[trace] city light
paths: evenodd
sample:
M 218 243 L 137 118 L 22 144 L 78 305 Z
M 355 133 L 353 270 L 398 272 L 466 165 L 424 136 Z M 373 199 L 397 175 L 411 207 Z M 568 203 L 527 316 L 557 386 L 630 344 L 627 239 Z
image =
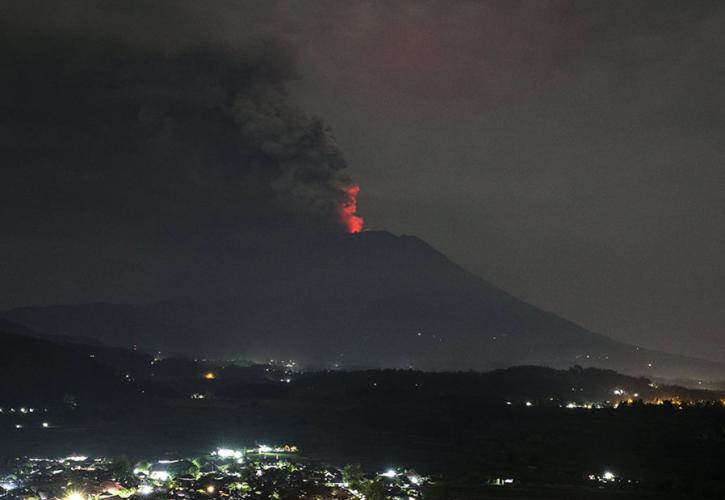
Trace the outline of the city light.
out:
M 188 499 L 217 498 L 336 498 L 360 498 L 348 485 L 339 481 L 344 469 L 333 465 L 297 459 L 290 454 L 299 450 L 293 444 L 258 446 L 273 452 L 273 456 L 256 456 L 250 454 L 249 460 L 237 461 L 234 457 L 244 453 L 244 449 L 218 448 L 203 455 L 181 459 L 159 459 L 141 462 L 134 468 L 133 477 L 116 470 L 116 460 L 106 457 L 92 457 L 80 464 L 66 458 L 25 458 L 9 470 L 0 471 L 0 498 L 26 498 L 15 494 L 20 487 L 33 489 L 39 472 L 43 471 L 44 480 L 49 482 L 48 488 L 65 492 L 55 496 L 47 496 L 59 500 L 88 500 L 104 498 L 150 498 L 159 495 Z M 427 479 L 411 469 L 400 469 L 385 471 L 386 488 L 402 488 L 412 498 L 420 498 L 421 488 Z M 208 470 L 199 470 L 199 462 L 215 461 Z M 270 479 L 279 495 L 267 496 Z M 276 472 L 295 472 L 295 477 L 287 479 Z M 193 463 L 197 472 L 181 472 Z M 183 465 L 172 470 L 165 470 L 177 463 Z M 340 493 L 339 487 L 348 491 Z M 173 473 L 178 470 L 178 477 Z M 244 484 L 239 480 L 245 478 Z
M 5 482 L 1 482 L 0 484 L 0 488 L 1 488 L 7 491 L 13 490 L 17 488 L 17 484 L 11 481 L 7 481 Z
M 150 476 L 148 476 L 152 479 L 163 482 L 167 481 L 169 479 L 169 475 L 168 472 L 164 471 L 151 471 Z
M 153 487 L 149 485 L 141 485 L 138 490 L 138 492 L 142 495 L 148 495 L 152 493 L 153 493 Z
M 221 458 L 234 458 L 238 459 L 242 458 L 242 452 L 238 450 L 229 449 L 225 448 L 219 448 L 217 451 L 217 455 Z

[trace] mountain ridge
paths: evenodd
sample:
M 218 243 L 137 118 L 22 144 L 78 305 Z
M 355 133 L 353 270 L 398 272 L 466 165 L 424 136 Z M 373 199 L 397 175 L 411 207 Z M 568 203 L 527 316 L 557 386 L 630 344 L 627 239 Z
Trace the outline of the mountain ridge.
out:
M 386 231 L 369 231 L 321 242 L 312 240 L 264 249 L 247 262 L 238 275 L 229 271 L 223 292 L 184 301 L 174 300 L 141 305 L 96 304 L 17 308 L 5 313 L 6 318 L 47 333 L 91 336 L 109 344 L 130 347 L 129 342 L 146 349 L 178 352 L 192 356 L 239 357 L 258 360 L 288 358 L 318 367 L 368 366 L 433 370 L 466 369 L 486 370 L 524 364 L 537 364 L 561 368 L 577 365 L 610 368 L 629 374 L 662 377 L 723 379 L 724 364 L 646 349 L 609 338 L 521 300 L 458 265 L 420 238 L 408 235 L 396 236 Z

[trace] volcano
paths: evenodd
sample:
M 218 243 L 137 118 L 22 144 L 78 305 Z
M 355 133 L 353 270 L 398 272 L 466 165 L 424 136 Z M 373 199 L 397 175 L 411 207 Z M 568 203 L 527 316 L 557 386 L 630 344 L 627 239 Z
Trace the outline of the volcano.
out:
M 91 337 L 113 345 L 129 347 L 129 339 L 143 349 L 186 354 L 193 357 L 240 358 L 251 360 L 292 359 L 299 363 L 322 368 L 388 367 L 433 370 L 485 370 L 527 363 L 562 368 L 578 365 L 610 368 L 629 374 L 653 377 L 723 379 L 725 365 L 650 350 L 616 341 L 522 301 L 460 267 L 416 236 L 398 236 L 382 231 L 367 231 L 319 240 L 312 239 L 261 251 L 244 266 L 228 274 L 223 290 L 193 298 L 138 305 L 116 304 L 89 304 L 18 308 L 4 313 L 8 319 L 45 333 Z

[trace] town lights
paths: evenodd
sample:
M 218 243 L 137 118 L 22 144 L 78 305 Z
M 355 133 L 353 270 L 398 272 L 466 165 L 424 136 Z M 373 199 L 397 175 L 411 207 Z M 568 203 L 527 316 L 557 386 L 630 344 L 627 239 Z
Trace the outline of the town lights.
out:
M 614 481 L 616 478 L 615 474 L 609 471 L 605 471 L 602 477 L 603 477 L 604 480 L 609 481 Z
M 289 444 L 256 445 L 252 448 L 238 448 L 230 442 L 221 442 L 219 447 L 197 456 L 183 459 L 147 459 L 134 466 L 134 476 L 122 473 L 117 469 L 118 461 L 105 457 L 89 457 L 83 463 L 65 458 L 35 458 L 25 457 L 0 470 L 0 500 L 25 498 L 21 488 L 31 495 L 40 474 L 44 491 L 57 492 L 46 496 L 55 500 L 92 500 L 124 498 L 143 500 L 164 497 L 181 499 L 252 498 L 262 500 L 269 498 L 363 498 L 350 484 L 356 477 L 375 484 L 376 489 L 400 491 L 400 498 L 419 499 L 427 478 L 410 469 L 400 467 L 394 462 L 388 462 L 388 467 L 379 469 L 373 477 L 365 474 L 360 466 L 342 469 L 336 466 L 296 459 L 290 455 L 298 451 L 297 447 Z M 244 456 L 238 461 L 233 458 L 223 459 L 218 455 L 233 456 L 239 452 Z M 258 447 L 272 451 L 266 455 L 254 455 Z M 278 493 L 264 492 L 268 485 L 273 486 Z M 253 460 L 243 460 L 248 453 Z M 194 472 L 189 472 L 193 463 Z M 349 481 L 340 482 L 343 477 Z
M 149 495 L 154 492 L 153 491 L 153 487 L 149 485 L 141 485 L 138 490 L 138 492 L 142 495 Z
M 155 470 L 156 471 L 151 471 L 150 476 L 149 476 L 151 479 L 163 482 L 167 481 L 169 479 L 169 475 L 168 472 Z
M 17 488 L 17 484 L 11 481 L 7 481 L 5 482 L 0 483 L 0 488 L 1 488 L 7 491 L 13 490 Z
M 238 450 L 229 449 L 225 448 L 219 448 L 217 451 L 217 455 L 221 458 L 233 458 L 238 459 L 242 458 L 242 452 Z

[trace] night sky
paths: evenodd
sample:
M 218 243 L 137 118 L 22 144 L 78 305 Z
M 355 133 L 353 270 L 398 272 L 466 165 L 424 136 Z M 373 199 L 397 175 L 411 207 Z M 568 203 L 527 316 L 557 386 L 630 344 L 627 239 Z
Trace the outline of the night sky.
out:
M 468 269 L 529 302 L 619 340 L 714 359 L 725 356 L 725 7 L 722 2 L 561 2 L 557 1 L 445 2 L 247 2 L 217 1 L 40 2 L 25 0 L 0 3 L 0 195 L 4 203 L 0 216 L 0 309 L 33 304 L 157 300 L 190 288 L 211 260 L 233 263 L 237 243 L 300 233 L 336 234 L 350 229 L 351 194 L 359 184 L 358 210 L 368 228 L 419 236 Z

